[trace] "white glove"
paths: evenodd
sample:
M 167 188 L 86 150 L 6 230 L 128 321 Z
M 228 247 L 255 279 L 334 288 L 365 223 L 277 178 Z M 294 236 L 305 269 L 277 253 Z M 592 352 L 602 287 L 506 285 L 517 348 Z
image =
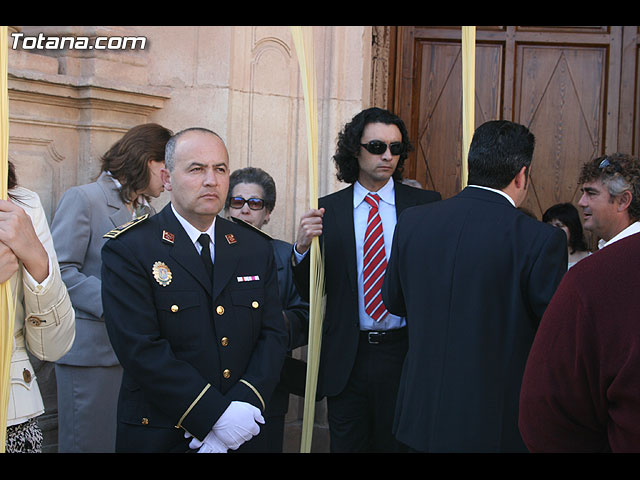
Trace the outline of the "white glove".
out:
M 194 449 L 198 449 L 198 453 L 227 453 L 227 448 L 220 440 L 213 431 L 210 431 L 205 438 L 203 442 L 194 437 L 188 432 L 185 431 L 185 438 L 192 438 L 189 444 L 189 448 Z
M 228 448 L 234 450 L 259 433 L 260 429 L 259 423 L 264 424 L 264 419 L 259 409 L 248 403 L 237 401 L 233 401 L 214 425 L 212 431 L 223 444 Z

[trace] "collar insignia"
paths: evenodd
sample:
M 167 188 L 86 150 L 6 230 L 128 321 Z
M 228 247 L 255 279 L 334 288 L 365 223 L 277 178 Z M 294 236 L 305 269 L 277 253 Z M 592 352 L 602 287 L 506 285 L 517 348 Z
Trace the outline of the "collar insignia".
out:
M 173 244 L 174 242 L 174 234 L 165 230 L 163 230 L 162 237 L 163 240 Z

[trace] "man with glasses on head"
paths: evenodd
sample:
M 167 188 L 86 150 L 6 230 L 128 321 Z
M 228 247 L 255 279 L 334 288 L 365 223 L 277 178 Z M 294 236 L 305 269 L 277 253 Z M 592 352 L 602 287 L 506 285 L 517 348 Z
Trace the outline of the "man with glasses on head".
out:
M 535 452 L 640 452 L 640 330 L 639 326 L 640 298 L 638 291 L 640 274 L 640 160 L 629 155 L 617 153 L 589 161 L 583 166 L 580 177 L 583 194 L 579 204 L 584 210 L 584 227 L 600 239 L 599 250 L 572 267 L 563 279 L 543 318 L 530 354 L 524 376 L 520 404 L 520 430 L 529 449 Z
M 261 168 L 247 167 L 233 171 L 229 178 L 229 192 L 226 203 L 226 214 L 232 219 L 258 232 L 269 240 L 274 251 L 281 305 L 286 328 L 288 332 L 288 356 L 285 360 L 280 381 L 267 405 L 263 430 L 266 436 L 268 451 L 274 453 L 283 452 L 284 418 L 288 408 L 289 393 L 303 395 L 305 386 L 303 376 L 306 371 L 303 363 L 291 359 L 291 350 L 307 344 L 309 315 L 309 305 L 300 296 L 294 283 L 290 262 L 292 245 L 285 241 L 273 238 L 261 230 L 269 221 L 276 202 L 276 186 L 272 177 Z
M 591 232 L 599 239 L 597 247 L 601 248 L 632 234 L 640 232 L 640 163 L 638 159 L 622 153 L 616 153 L 611 155 L 600 157 L 584 164 L 578 182 L 583 193 L 577 205 L 583 208 L 584 229 Z
M 339 135 L 335 159 L 338 179 L 351 186 L 319 199 L 319 208 L 306 213 L 301 218 L 294 253 L 294 276 L 303 296 L 309 293 L 309 248 L 314 237 L 319 236 L 325 265 L 326 303 L 318 382 L 318 398 L 327 397 L 331 452 L 395 452 L 404 449 L 394 438 L 391 431 L 399 376 L 407 349 L 406 319 L 387 313 L 379 295 L 397 217 L 406 207 L 438 201 L 440 193 L 411 187 L 401 183 L 403 166 L 411 147 L 406 127 L 400 118 L 384 109 L 370 108 L 355 115 Z

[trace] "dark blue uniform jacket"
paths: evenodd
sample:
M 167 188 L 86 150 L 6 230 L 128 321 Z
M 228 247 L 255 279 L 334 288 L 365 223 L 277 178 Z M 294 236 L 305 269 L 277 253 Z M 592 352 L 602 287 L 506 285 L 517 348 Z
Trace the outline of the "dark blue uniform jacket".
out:
M 278 381 L 287 346 L 287 337 L 282 316 L 272 246 L 268 241 L 251 231 L 217 216 L 215 227 L 215 255 L 213 286 L 209 280 L 197 251 L 172 211 L 169 204 L 160 213 L 136 224 L 108 241 L 103 248 L 102 293 L 107 331 L 117 356 L 124 369 L 118 408 L 117 451 L 149 452 L 188 451 L 188 440 L 184 438 L 184 430 L 202 440 L 233 399 L 248 402 L 263 410 Z

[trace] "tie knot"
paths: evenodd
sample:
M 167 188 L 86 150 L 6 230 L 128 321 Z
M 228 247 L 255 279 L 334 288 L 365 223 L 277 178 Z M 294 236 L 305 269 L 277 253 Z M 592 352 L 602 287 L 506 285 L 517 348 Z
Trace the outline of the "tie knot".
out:
M 202 247 L 206 247 L 208 248 L 210 242 L 210 238 L 208 234 L 204 233 L 202 234 L 201 234 L 197 241 L 199 242 Z
M 380 200 L 380 198 L 377 194 L 373 194 L 369 193 L 365 198 L 365 201 L 372 207 L 373 207 L 377 208 Z

